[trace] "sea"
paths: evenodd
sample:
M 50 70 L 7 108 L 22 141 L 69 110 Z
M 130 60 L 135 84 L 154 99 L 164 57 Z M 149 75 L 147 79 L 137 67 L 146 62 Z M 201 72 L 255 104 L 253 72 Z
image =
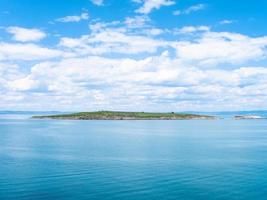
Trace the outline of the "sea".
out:
M 228 116 L 223 119 L 213 120 L 141 121 L 103 121 L 41 120 L 31 119 L 32 113 L 1 112 L 0 117 L 0 200 L 7 200 L 145 200 L 257 200 L 267 200 L 267 120 L 233 120 L 228 113 L 216 113 L 217 116 Z

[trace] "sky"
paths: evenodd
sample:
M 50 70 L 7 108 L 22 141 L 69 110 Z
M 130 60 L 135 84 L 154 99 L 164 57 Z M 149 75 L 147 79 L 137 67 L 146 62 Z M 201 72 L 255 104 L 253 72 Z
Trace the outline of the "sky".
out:
M 109 0 L 0 0 L 0 110 L 63 111 L 83 111 L 110 110 L 167 112 L 172 111 L 224 111 L 247 110 L 267 110 L 267 0 L 261 0 Z

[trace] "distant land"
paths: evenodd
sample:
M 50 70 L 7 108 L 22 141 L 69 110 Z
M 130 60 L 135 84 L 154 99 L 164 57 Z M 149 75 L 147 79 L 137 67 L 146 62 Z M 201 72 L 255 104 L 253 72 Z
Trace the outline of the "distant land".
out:
M 62 114 L 66 114 L 66 112 L 54 111 L 14 111 L 4 110 L 0 110 L 0 115 L 40 115 L 38 114 L 47 115 Z
M 252 110 L 250 111 L 220 111 L 222 112 L 217 111 L 213 112 L 194 111 L 174 112 L 178 115 L 180 115 L 180 120 L 182 114 L 183 118 L 181 119 L 193 119 L 189 117 L 195 116 L 214 117 L 218 119 L 267 119 L 267 111 L 265 110 Z M 78 114 L 77 113 L 79 112 L 71 111 L 20 111 L 0 110 L 0 119 L 28 119 L 33 117 L 31 116 L 36 116 L 42 118 L 52 116 L 51 118 L 64 115 L 64 117 L 68 114 L 73 115 L 72 113 Z M 153 113 L 153 112 L 150 114 L 162 114 L 166 117 L 166 114 L 170 114 L 172 112 L 166 113 L 168 112 L 160 113 Z M 142 112 L 123 112 L 126 113 L 144 113 Z M 90 113 L 94 113 L 95 114 L 100 112 L 88 112 Z M 117 112 L 112 112 L 113 114 Z M 148 114 L 150 113 L 146 113 L 144 114 Z
M 264 118 L 267 117 L 267 110 L 250 110 L 246 111 L 220 111 L 202 112 L 192 111 L 188 111 L 185 113 L 205 115 L 209 115 L 221 117 L 225 119 L 230 119 L 236 116 L 248 116 L 246 115 L 255 116 L 260 116 Z
M 77 120 L 181 120 L 202 119 L 216 119 L 218 118 L 214 116 L 204 115 L 195 114 L 177 113 L 172 112 L 170 113 L 160 113 L 138 112 L 127 112 L 105 111 L 98 111 L 96 112 L 82 112 L 70 114 L 50 115 L 34 116 L 31 118 L 36 119 L 56 119 Z
M 234 119 L 238 120 L 255 119 L 255 120 L 258 119 L 267 119 L 267 117 L 264 117 L 256 115 L 236 115 L 238 116 L 234 116 Z

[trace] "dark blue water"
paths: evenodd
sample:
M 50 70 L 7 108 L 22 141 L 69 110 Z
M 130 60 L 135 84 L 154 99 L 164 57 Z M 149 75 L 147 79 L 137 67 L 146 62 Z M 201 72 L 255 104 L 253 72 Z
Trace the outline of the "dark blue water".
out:
M 200 200 L 217 199 L 267 199 L 267 120 L 252 120 L 242 121 L 228 120 L 206 121 L 65 121 L 14 119 L 0 119 L 0 200 L 47 199 L 63 200 L 68 199 L 82 200 L 87 199 L 93 200 L 120 199 L 135 200 L 196 199 Z

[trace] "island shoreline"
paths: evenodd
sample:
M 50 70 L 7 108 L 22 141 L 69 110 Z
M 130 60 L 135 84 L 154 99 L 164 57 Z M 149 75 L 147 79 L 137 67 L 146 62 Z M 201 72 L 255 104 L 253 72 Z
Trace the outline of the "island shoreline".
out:
M 214 116 L 202 115 L 191 114 L 179 113 L 157 113 L 135 112 L 125 112 L 105 111 L 99 111 L 95 112 L 85 112 L 69 114 L 60 115 L 40 116 L 33 116 L 32 119 L 43 119 L 64 120 L 84 120 L 82 121 L 89 120 L 114 120 L 120 121 L 127 120 L 131 120 L 135 121 L 140 120 L 190 120 L 213 120 L 218 119 L 218 118 Z

